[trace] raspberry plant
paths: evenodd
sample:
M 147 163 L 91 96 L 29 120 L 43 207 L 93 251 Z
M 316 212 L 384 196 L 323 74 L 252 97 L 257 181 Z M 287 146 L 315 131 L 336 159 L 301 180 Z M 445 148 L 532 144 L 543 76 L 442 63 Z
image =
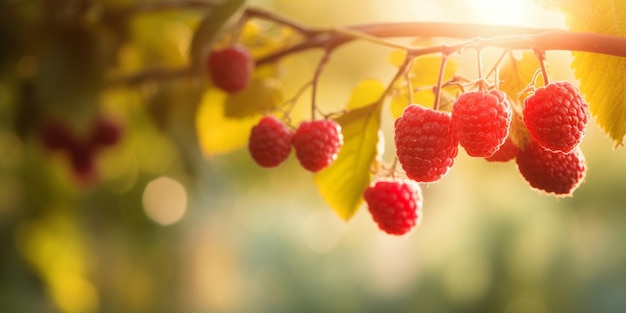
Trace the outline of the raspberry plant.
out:
M 51 115 L 77 125 L 87 117 L 93 118 L 97 110 L 83 104 L 101 101 L 98 97 L 83 97 L 86 90 L 96 95 L 107 88 L 140 86 L 151 102 L 155 124 L 175 134 L 195 123 L 195 130 L 202 152 L 208 156 L 228 153 L 247 146 L 251 161 L 262 167 L 275 167 L 286 161 L 292 149 L 305 172 L 311 172 L 322 196 L 342 219 L 349 220 L 367 199 L 366 193 L 378 179 L 397 181 L 406 179 L 425 184 L 439 182 L 452 169 L 459 152 L 475 158 L 477 162 L 506 162 L 515 159 L 522 177 L 533 187 L 559 195 L 572 195 L 583 180 L 586 169 L 580 145 L 584 138 L 588 122 L 593 118 L 618 146 L 622 145 L 626 130 L 626 107 L 623 75 L 604 75 L 607 69 L 625 69 L 626 39 L 620 29 L 579 22 L 572 10 L 571 31 L 519 27 L 417 22 L 352 25 L 327 29 L 311 27 L 262 9 L 244 6 L 241 0 L 220 3 L 188 1 L 145 4 L 118 11 L 105 12 L 102 19 L 167 10 L 188 10 L 201 13 L 188 43 L 189 56 L 172 66 L 139 68 L 136 72 L 118 71 L 102 74 L 101 68 L 114 67 L 113 56 L 104 58 L 87 50 L 73 56 L 93 59 L 86 68 L 66 66 L 65 77 L 78 77 L 66 85 L 56 80 L 40 90 L 42 97 L 56 100 L 42 105 L 40 121 Z M 368 80 L 357 82 L 347 105 L 322 106 L 317 97 L 325 92 L 319 83 L 337 51 L 357 40 L 388 49 L 394 72 L 386 81 Z M 116 145 L 120 139 L 119 127 L 106 121 L 98 121 L 93 131 L 94 142 L 71 139 L 75 136 L 57 125 L 43 126 L 42 144 L 52 151 L 65 151 L 79 176 L 88 177 L 93 167 L 93 156 L 99 147 Z M 285 72 L 290 72 L 288 61 L 309 50 L 322 51 L 307 80 L 294 94 L 284 95 Z M 551 83 L 546 56 L 554 50 L 574 51 L 573 69 L 578 81 Z M 459 68 L 460 56 L 474 55 L 477 74 L 460 73 Z M 81 42 L 90 42 L 91 30 L 81 29 L 61 38 L 81 37 Z M 110 50 L 123 55 L 124 36 L 120 36 Z M 501 54 L 486 68 L 487 48 Z M 199 104 L 198 108 L 176 109 L 186 102 Z M 164 99 L 176 99 L 176 106 L 166 107 Z M 393 143 L 395 149 L 384 151 L 384 141 Z M 384 122 L 393 125 L 393 134 L 385 131 Z M 74 116 L 59 114 L 70 109 L 79 112 Z M 70 97 L 61 93 L 68 90 L 78 90 Z M 190 143 L 178 138 L 181 148 Z M 41 66 L 43 73 L 49 67 L 43 60 Z M 37 122 L 23 122 L 26 129 Z M 106 25 L 117 30 L 125 25 Z M 183 88 L 185 93 L 171 92 Z

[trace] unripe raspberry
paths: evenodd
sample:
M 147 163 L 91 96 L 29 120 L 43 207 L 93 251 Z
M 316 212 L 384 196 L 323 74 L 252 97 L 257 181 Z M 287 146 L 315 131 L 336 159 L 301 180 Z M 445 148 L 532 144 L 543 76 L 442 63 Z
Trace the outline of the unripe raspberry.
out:
M 400 181 L 378 181 L 374 185 L 367 188 L 364 193 L 364 198 L 368 206 L 369 211 L 380 229 L 389 234 L 397 235 L 401 235 L 406 233 L 421 222 L 423 202 L 421 188 L 416 182 L 408 180 Z
M 569 154 L 547 150 L 534 141 L 532 141 L 526 145 L 525 149 L 517 155 L 516 160 L 519 172 L 532 187 L 546 192 L 564 196 L 571 195 L 584 179 L 586 172 L 586 166 L 584 157 L 579 147 L 577 147 Z
M 249 85 L 254 67 L 254 62 L 249 54 L 248 50 L 244 47 L 240 45 L 234 45 L 218 50 L 212 50 L 209 54 L 207 63 L 209 74 L 215 86 L 229 93 L 236 93 L 242 91 Z
M 508 135 L 512 115 L 510 106 L 504 94 L 496 89 L 489 92 L 477 91 L 472 91 L 461 94 L 458 99 L 454 102 L 451 114 L 453 124 L 459 139 L 459 143 L 466 151 L 468 155 L 475 157 L 489 157 L 503 144 Z
M 458 140 L 452 124 L 450 114 L 434 110 L 413 104 L 406 107 L 402 116 L 395 121 L 395 141 L 398 160 L 409 178 L 419 182 L 435 182 L 447 173 L 453 164 L 458 152 Z
M 489 157 L 486 157 L 485 160 L 492 162 L 508 162 L 516 157 L 520 150 L 518 146 L 512 141 L 509 136 L 505 141 L 498 149 L 494 154 Z
M 251 131 L 248 145 L 249 151 L 253 159 L 259 166 L 267 168 L 275 167 L 279 165 L 287 159 L 291 151 L 291 142 L 293 133 L 283 122 L 272 116 L 264 116 L 257 125 L 254 126 Z
M 589 111 L 587 103 L 583 100 L 577 88 L 569 82 L 564 81 L 562 82 L 553 82 L 544 87 L 538 88 L 534 94 L 526 98 L 523 113 L 524 122 L 532 139 L 545 148 L 554 151 L 569 153 L 581 142 L 586 131 L 586 127 L 589 119 Z
M 316 172 L 328 166 L 336 159 L 341 146 L 343 145 L 343 136 L 341 132 L 341 128 L 339 124 L 332 120 L 317 120 L 315 121 L 306 121 L 301 123 L 294 134 L 292 140 L 292 144 L 295 149 L 296 155 L 301 165 L 306 169 L 312 172 Z

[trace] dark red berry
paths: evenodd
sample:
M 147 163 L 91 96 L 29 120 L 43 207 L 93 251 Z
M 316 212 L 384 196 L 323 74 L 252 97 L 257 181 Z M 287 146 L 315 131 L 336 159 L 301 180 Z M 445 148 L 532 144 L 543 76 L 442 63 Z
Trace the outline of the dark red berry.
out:
M 93 123 L 91 137 L 92 143 L 96 146 L 110 146 L 114 145 L 119 142 L 122 134 L 122 128 L 120 124 L 115 120 L 109 117 L 99 116 Z
M 229 93 L 236 93 L 242 91 L 249 85 L 254 67 L 254 62 L 249 54 L 248 50 L 243 46 L 239 45 L 235 45 L 217 50 L 213 50 L 209 53 L 208 60 L 208 68 L 209 74 L 215 86 Z
M 544 87 L 538 88 L 534 94 L 526 98 L 523 113 L 524 122 L 532 139 L 545 148 L 554 151 L 569 153 L 581 142 L 586 131 L 586 127 L 589 119 L 589 110 L 588 105 L 582 98 L 577 88 L 569 82 L 563 81 L 561 82 L 553 82 Z
M 526 146 L 516 157 L 516 161 L 519 171 L 525 179 L 533 188 L 557 195 L 564 196 L 571 195 L 576 188 L 582 183 L 586 173 L 586 166 L 584 157 L 579 147 L 577 147 L 570 153 L 554 152 L 546 149 L 534 141 L 530 141 Z
M 489 157 L 503 144 L 508 135 L 512 114 L 510 106 L 504 94 L 496 89 L 489 92 L 477 91 L 471 91 L 461 94 L 458 99 L 454 102 L 451 114 L 452 118 L 452 122 L 456 130 L 460 145 L 465 149 L 468 155 L 475 157 Z
M 386 181 L 382 180 L 375 183 L 374 185 L 367 188 L 364 193 L 364 198 L 368 205 L 368 209 L 379 228 L 389 234 L 400 235 L 405 234 L 421 221 L 423 203 L 421 189 L 417 183 L 411 180 L 393 181 Z
M 337 157 L 339 150 L 343 143 L 343 137 L 340 125 L 336 122 L 332 120 L 318 120 L 314 121 L 306 121 L 301 123 L 294 134 L 292 140 L 292 144 L 295 150 L 297 158 L 302 166 L 306 169 L 312 172 L 316 172 L 330 165 Z
M 395 141 L 398 160 L 409 178 L 419 182 L 435 182 L 445 175 L 453 164 L 458 152 L 458 138 L 452 124 L 450 114 L 413 104 L 406 107 L 402 116 L 395 121 Z
M 251 131 L 248 145 L 249 151 L 253 159 L 259 166 L 268 168 L 278 166 L 287 159 L 291 151 L 291 142 L 293 133 L 283 122 L 272 116 L 264 116 L 258 124 L 253 127 Z
M 40 135 L 43 142 L 44 146 L 50 150 L 62 150 L 69 149 L 73 145 L 76 140 L 74 136 L 71 132 L 66 125 L 59 122 L 53 121 L 47 121 L 40 130 Z

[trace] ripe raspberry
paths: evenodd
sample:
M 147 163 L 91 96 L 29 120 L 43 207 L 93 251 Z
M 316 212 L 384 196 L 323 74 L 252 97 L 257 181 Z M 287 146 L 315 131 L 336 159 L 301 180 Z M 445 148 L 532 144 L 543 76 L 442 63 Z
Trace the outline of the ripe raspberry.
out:
M 367 202 L 369 211 L 380 229 L 389 234 L 400 235 L 405 234 L 421 221 L 423 200 L 420 186 L 415 182 L 408 180 L 402 181 L 379 181 L 374 185 L 367 188 L 364 193 L 364 198 Z
M 246 48 L 240 45 L 234 45 L 218 50 L 212 50 L 209 54 L 207 63 L 210 76 L 214 84 L 219 88 L 229 93 L 236 93 L 245 89 L 249 84 L 254 67 L 254 63 Z
M 517 155 L 516 160 L 519 171 L 528 183 L 534 188 L 558 195 L 570 196 L 583 180 L 586 172 L 586 166 L 583 154 L 578 146 L 569 154 L 547 150 L 534 141 L 532 141 L 526 145 L 525 149 Z
M 81 141 L 73 143 L 68 151 L 72 168 L 77 179 L 82 183 L 86 185 L 94 182 L 96 177 L 95 154 L 94 146 L 87 142 L 79 142 Z
M 73 135 L 67 127 L 63 124 L 59 122 L 51 121 L 47 121 L 43 126 L 40 131 L 40 135 L 44 145 L 47 149 L 52 150 L 65 150 L 69 149 L 73 145 L 76 140 Z
M 419 182 L 435 182 L 445 175 L 453 164 L 458 152 L 458 139 L 452 125 L 451 117 L 449 113 L 437 111 L 413 104 L 406 107 L 402 116 L 395 121 L 395 140 L 397 157 L 408 177 Z
M 314 121 L 306 121 L 301 123 L 293 136 L 292 143 L 295 149 L 297 158 L 302 166 L 306 169 L 312 172 L 316 172 L 331 164 L 337 157 L 339 150 L 343 143 L 343 138 L 340 125 L 331 120 L 318 120 Z
M 581 141 L 585 133 L 587 124 L 589 119 L 589 109 L 587 104 L 582 98 L 577 88 L 568 82 L 553 82 L 544 87 L 538 88 L 534 94 L 526 98 L 523 113 L 524 122 L 530 134 L 532 139 L 545 148 L 554 151 L 558 151 L 568 153 L 574 149 Z
M 91 139 L 92 143 L 95 147 L 104 146 L 111 146 L 116 144 L 120 140 L 122 132 L 122 128 L 120 124 L 116 121 L 108 117 L 100 116 L 93 122 L 92 128 Z
M 503 144 L 508 135 L 509 127 L 512 115 L 510 106 L 504 94 L 497 90 L 493 90 L 488 93 L 481 91 L 472 91 L 461 94 L 458 99 L 454 102 L 451 114 L 453 124 L 458 137 L 460 145 L 464 147 L 468 155 L 475 157 L 489 157 Z
M 505 141 L 494 154 L 489 157 L 486 157 L 485 160 L 492 162 L 507 162 L 511 160 L 516 157 L 516 156 L 520 151 L 519 147 L 508 137 Z
M 286 125 L 276 118 L 272 116 L 264 116 L 257 125 L 252 128 L 250 135 L 248 147 L 251 155 L 254 160 L 259 166 L 267 168 L 276 167 L 286 160 L 291 151 L 291 142 L 293 133 Z

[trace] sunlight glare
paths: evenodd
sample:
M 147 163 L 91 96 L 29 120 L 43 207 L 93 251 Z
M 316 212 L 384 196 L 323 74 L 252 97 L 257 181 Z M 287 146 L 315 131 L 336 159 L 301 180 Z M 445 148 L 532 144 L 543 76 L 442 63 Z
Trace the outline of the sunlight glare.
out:
M 509 0 L 505 1 L 499 0 L 467 0 L 461 2 L 466 6 L 467 12 L 472 15 L 472 19 L 479 23 L 503 25 L 542 27 L 563 27 L 565 19 L 561 13 L 548 10 L 533 0 Z

